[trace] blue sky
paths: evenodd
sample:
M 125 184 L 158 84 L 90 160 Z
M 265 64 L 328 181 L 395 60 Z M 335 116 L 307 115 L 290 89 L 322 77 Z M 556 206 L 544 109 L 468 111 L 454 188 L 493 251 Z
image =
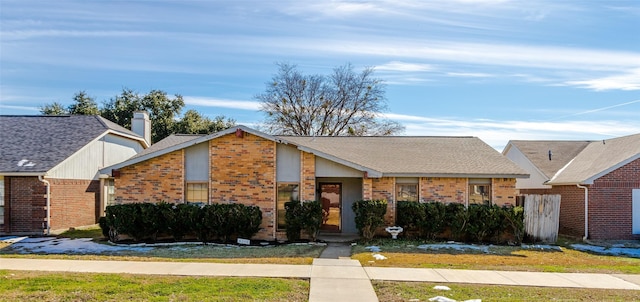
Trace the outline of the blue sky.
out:
M 38 107 L 56 101 L 68 106 L 75 92 L 84 90 L 101 104 L 128 88 L 143 94 L 155 88 L 183 96 L 188 109 L 195 109 L 208 116 L 224 115 L 248 126 L 257 126 L 264 119 L 254 99 L 277 70 L 276 62 L 294 63 L 307 74 L 329 74 L 334 67 L 350 63 L 357 69 L 375 67 L 375 76 L 386 81 L 388 111 L 384 115 L 405 125 L 404 135 L 428 135 L 477 136 L 500 151 L 509 139 L 603 139 L 640 132 L 640 1 L 593 0 L 585 1 L 555 0 L 335 1 L 24 1 L 1 0 L 0 5 L 0 114 L 39 114 Z

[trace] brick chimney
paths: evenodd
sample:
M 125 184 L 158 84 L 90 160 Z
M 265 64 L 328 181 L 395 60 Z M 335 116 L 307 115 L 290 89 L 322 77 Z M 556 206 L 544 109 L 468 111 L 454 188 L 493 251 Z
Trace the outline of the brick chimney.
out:
M 149 118 L 149 114 L 145 111 L 138 111 L 133 113 L 133 118 L 131 124 L 131 130 L 135 133 L 143 137 L 149 146 L 151 143 L 151 123 Z

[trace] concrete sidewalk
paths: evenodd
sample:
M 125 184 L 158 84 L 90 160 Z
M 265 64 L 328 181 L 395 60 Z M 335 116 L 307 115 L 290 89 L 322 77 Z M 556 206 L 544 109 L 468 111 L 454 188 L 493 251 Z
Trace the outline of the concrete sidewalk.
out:
M 244 264 L 169 262 L 102 261 L 0 258 L 0 270 L 22 270 L 45 271 L 113 273 L 201 276 L 273 277 L 286 277 L 310 279 L 310 287 L 309 301 L 378 301 L 370 280 L 407 281 L 441 283 L 466 283 L 525 286 L 584 288 L 640 290 L 640 275 L 567 273 L 556 273 L 466 270 L 362 267 L 358 261 L 349 259 L 314 259 L 313 265 Z

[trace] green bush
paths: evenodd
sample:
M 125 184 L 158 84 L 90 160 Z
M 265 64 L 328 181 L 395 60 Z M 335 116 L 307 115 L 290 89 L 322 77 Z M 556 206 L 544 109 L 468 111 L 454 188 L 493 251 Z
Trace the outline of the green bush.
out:
M 524 208 L 519 206 L 514 207 L 502 207 L 504 220 L 504 225 L 508 226 L 509 230 L 513 235 L 515 240 L 514 244 L 521 244 L 524 236 Z
M 356 228 L 358 229 L 361 236 L 368 240 L 372 239 L 375 234 L 376 229 L 384 225 L 384 215 L 386 214 L 387 206 L 387 200 L 360 200 L 353 203 L 352 208 L 354 212 Z
M 490 238 L 498 233 L 501 227 L 503 218 L 502 213 L 502 209 L 496 205 L 470 205 L 467 209 L 468 216 L 469 218 L 466 231 L 469 237 L 473 238 L 476 242 L 487 242 Z
M 427 218 L 426 216 L 427 212 L 426 212 L 424 204 L 422 203 L 411 201 L 398 201 L 396 205 L 396 225 L 403 227 L 403 235 L 407 237 L 412 237 L 413 234 L 422 235 L 422 226 Z
M 320 201 L 306 201 L 302 202 L 294 200 L 285 203 L 285 213 L 286 235 L 288 240 L 292 242 L 300 240 L 301 236 L 301 231 L 304 231 L 309 237 L 311 241 L 315 241 L 322 223 L 322 207 Z
M 469 214 L 464 205 L 459 203 L 449 203 L 446 207 L 446 214 L 447 226 L 450 228 L 451 234 L 454 240 L 465 241 L 469 218 Z
M 447 225 L 446 214 L 446 205 L 440 202 L 430 202 L 428 203 L 424 203 L 424 210 L 426 219 L 423 220 L 421 226 L 420 224 L 422 230 L 421 234 L 428 239 L 433 240 L 440 234 L 443 233 Z
M 108 206 L 105 213 L 105 217 L 100 225 L 104 234 L 106 233 L 111 241 L 118 241 L 118 234 L 130 235 L 135 241 L 148 240 L 156 241 L 158 234 L 171 234 L 177 241 L 188 234 L 195 234 L 201 241 L 206 242 L 218 239 L 226 242 L 235 237 L 239 236 L 250 238 L 259 231 L 262 220 L 262 213 L 258 206 L 245 206 L 241 204 L 216 204 L 201 206 L 190 204 L 181 204 L 175 205 L 162 202 L 157 204 L 151 203 L 137 203 Z

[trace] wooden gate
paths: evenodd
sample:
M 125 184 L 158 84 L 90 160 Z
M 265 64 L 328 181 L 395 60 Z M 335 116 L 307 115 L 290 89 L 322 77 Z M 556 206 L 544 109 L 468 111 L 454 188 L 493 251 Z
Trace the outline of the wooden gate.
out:
M 539 195 L 529 194 L 524 196 L 525 233 L 529 235 L 534 241 L 539 241 L 551 243 L 555 243 L 557 239 L 559 226 L 559 220 L 561 196 L 559 195 Z

